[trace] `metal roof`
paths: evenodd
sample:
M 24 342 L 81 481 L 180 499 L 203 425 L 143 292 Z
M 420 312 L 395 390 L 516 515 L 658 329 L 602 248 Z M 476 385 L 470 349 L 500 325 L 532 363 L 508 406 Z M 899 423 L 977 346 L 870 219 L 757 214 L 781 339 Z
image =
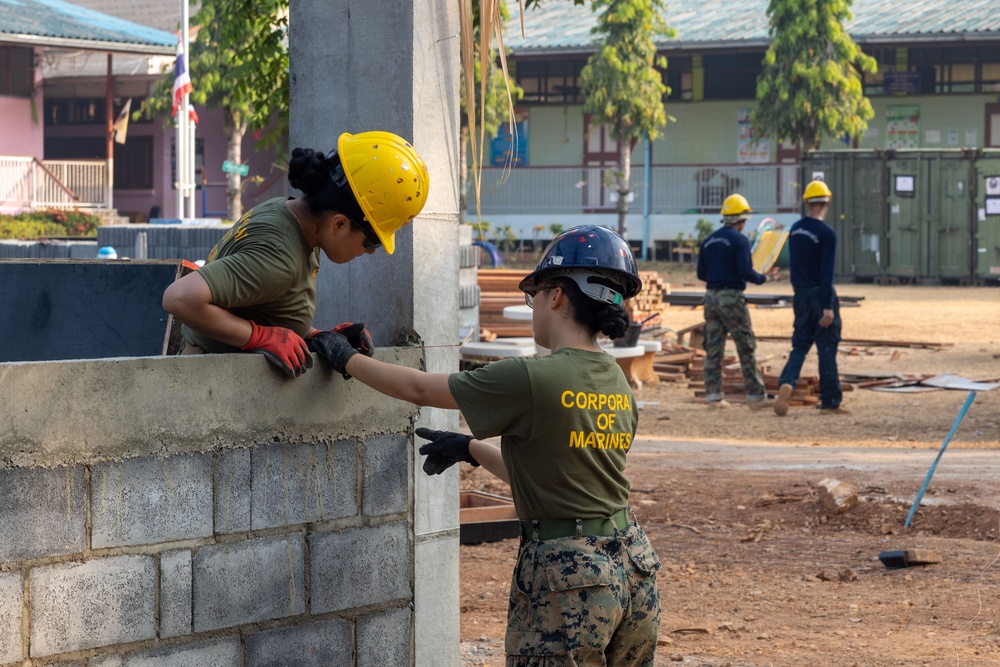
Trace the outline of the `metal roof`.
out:
M 34 46 L 98 50 L 117 53 L 170 54 L 176 49 L 177 37 L 172 33 L 141 25 L 60 0 L 0 0 L 0 43 Z
M 851 8 L 854 18 L 845 25 L 849 33 L 857 43 L 907 44 L 930 41 L 1000 41 L 1000 13 L 997 0 L 855 0 Z M 748 46 L 760 47 L 769 45 L 771 41 L 766 0 L 668 0 L 664 17 L 668 25 L 677 31 L 676 39 L 660 41 L 661 48 L 672 49 L 736 48 Z M 525 38 L 521 38 L 520 11 L 516 0 L 508 0 L 510 15 L 505 34 L 505 45 L 517 55 L 552 52 L 592 52 L 598 39 L 590 32 L 598 20 L 588 4 L 578 6 L 570 2 L 551 0 L 525 13 Z
M 181 19 L 181 5 L 184 0 L 76 0 L 76 4 L 140 24 L 172 32 L 178 31 Z M 197 2 L 189 7 L 190 16 L 194 16 L 201 4 Z

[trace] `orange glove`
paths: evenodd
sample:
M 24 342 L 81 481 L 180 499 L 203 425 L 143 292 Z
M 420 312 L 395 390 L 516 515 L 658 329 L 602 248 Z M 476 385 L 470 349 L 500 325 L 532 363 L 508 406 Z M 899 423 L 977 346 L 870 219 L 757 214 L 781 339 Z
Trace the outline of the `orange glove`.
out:
M 240 350 L 262 354 L 273 364 L 277 366 L 289 377 L 297 377 L 312 367 L 313 359 L 304 340 L 294 332 L 285 327 L 263 326 L 250 321 L 252 329 L 251 337 Z

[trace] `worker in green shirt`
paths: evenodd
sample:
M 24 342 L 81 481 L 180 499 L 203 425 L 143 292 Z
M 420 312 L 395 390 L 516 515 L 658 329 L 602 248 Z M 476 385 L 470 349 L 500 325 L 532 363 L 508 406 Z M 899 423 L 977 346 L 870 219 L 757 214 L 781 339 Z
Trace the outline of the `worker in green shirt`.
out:
M 297 376 L 313 365 L 306 340 L 318 331 L 313 325 L 316 306 L 316 276 L 320 267 L 320 250 L 334 263 L 342 264 L 383 247 L 391 255 L 395 249 L 395 232 L 418 215 L 427 199 L 429 176 L 425 163 L 413 147 L 402 138 L 389 132 L 374 131 L 340 135 L 336 149 L 326 153 L 300 148 L 293 149 L 288 169 L 288 182 L 304 196 L 271 199 L 246 212 L 211 251 L 204 266 L 171 284 L 163 295 L 163 307 L 183 324 L 184 353 L 259 352 L 290 376 Z M 373 346 L 364 325 L 347 323 L 338 326 L 359 350 L 370 354 Z
M 504 359 L 472 371 L 438 375 L 389 364 L 358 354 L 351 342 L 337 332 L 316 333 L 313 349 L 338 372 L 345 373 L 383 393 L 418 405 L 461 410 L 473 435 L 418 428 L 416 434 L 431 441 L 420 448 L 427 474 L 438 474 L 460 461 L 482 467 L 508 483 L 523 530 L 511 588 L 505 647 L 508 667 L 554 665 L 653 667 L 661 614 L 655 573 L 660 567 L 659 559 L 629 507 L 630 484 L 623 471 L 637 429 L 638 407 L 621 367 L 598 345 L 598 334 L 621 339 L 630 325 L 622 300 L 635 296 L 642 287 L 629 243 L 608 228 L 588 225 L 567 230 L 551 242 L 536 269 L 519 283 L 532 312 L 534 342 L 552 351 L 548 356 Z M 499 448 L 481 439 L 501 436 Z

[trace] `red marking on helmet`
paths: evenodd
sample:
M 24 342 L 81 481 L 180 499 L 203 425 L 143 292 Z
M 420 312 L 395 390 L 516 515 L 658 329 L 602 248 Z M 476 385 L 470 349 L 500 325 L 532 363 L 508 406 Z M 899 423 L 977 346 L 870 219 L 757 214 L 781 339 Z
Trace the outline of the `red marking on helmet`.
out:
M 377 144 L 373 144 L 372 148 L 375 150 L 377 150 L 379 147 L 379 145 Z
M 406 201 L 412 201 L 413 198 L 410 196 L 409 195 L 406 199 Z
M 403 181 L 403 179 L 401 178 L 397 178 L 397 184 L 401 184 Z
M 586 237 L 584 236 L 580 236 L 579 238 L 579 242 L 584 243 L 586 242 Z

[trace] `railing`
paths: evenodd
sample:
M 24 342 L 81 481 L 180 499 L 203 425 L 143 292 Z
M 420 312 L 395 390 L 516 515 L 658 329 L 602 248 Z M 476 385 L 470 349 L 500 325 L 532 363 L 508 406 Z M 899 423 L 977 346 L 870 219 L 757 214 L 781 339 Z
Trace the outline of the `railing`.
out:
M 799 165 L 720 165 L 655 166 L 650 169 L 651 214 L 694 213 L 718 214 L 724 200 L 730 194 L 738 192 L 747 198 L 755 210 L 770 211 L 793 211 L 799 208 Z M 509 170 L 498 168 L 484 168 L 482 174 L 481 198 L 483 214 L 611 212 L 616 208 L 611 191 L 603 185 L 613 172 L 613 167 L 591 167 L 519 167 Z M 631 171 L 634 197 L 629 210 L 640 211 L 643 194 L 643 167 L 637 164 Z M 467 198 L 469 212 L 474 213 L 476 204 L 474 190 L 471 182 Z
M 16 211 L 41 208 L 65 208 L 96 209 L 107 208 L 107 162 L 96 160 L 48 160 L 42 161 L 29 157 L 18 157 L 0 156 L 0 211 Z

